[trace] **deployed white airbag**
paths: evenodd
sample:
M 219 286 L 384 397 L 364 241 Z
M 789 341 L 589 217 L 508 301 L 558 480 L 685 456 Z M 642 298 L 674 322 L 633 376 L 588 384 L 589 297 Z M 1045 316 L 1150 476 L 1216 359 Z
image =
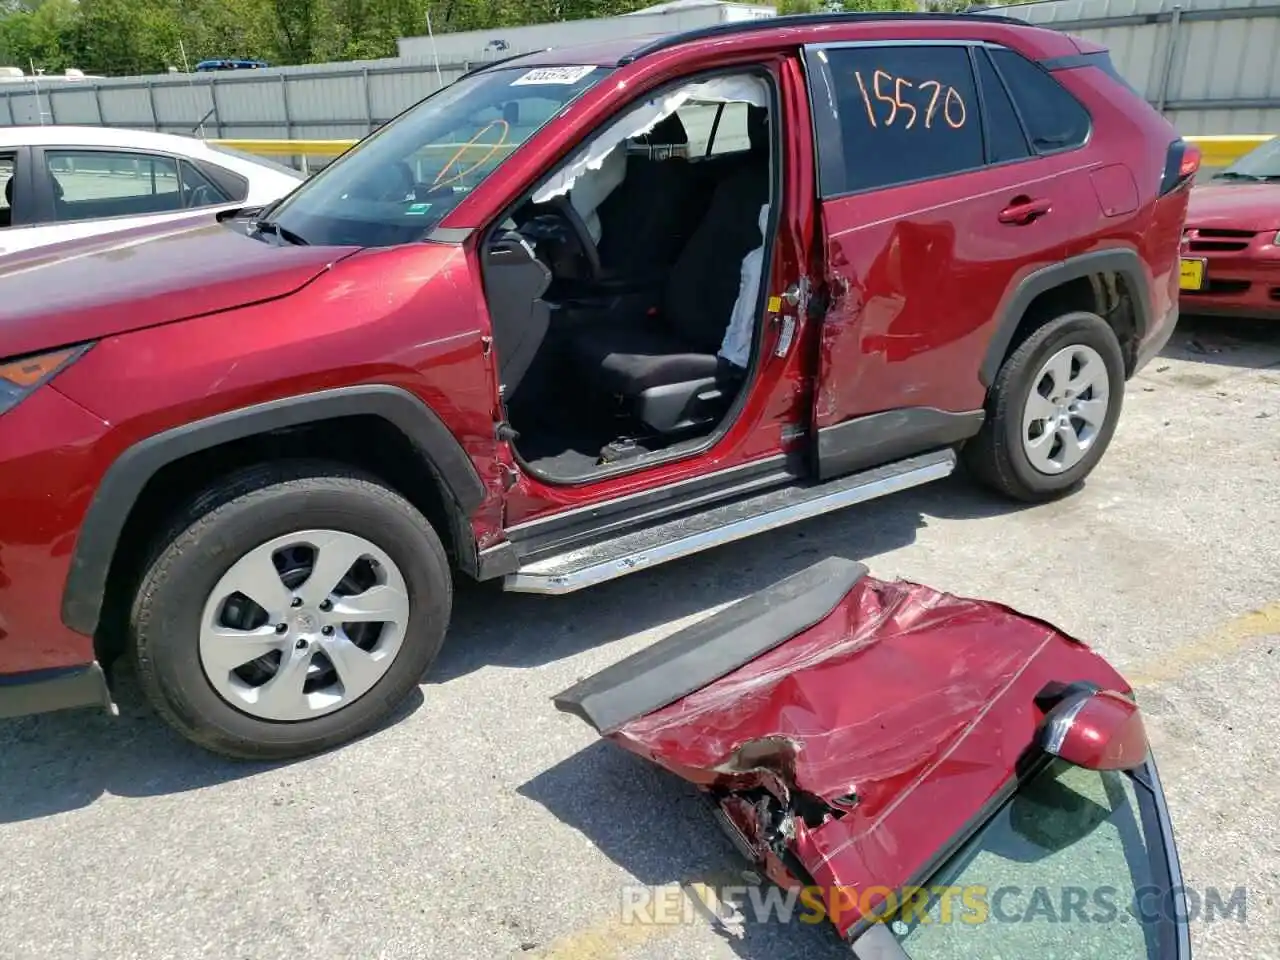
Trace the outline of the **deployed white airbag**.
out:
M 758 107 L 768 106 L 768 87 L 764 80 L 754 76 L 736 75 L 708 80 L 679 87 L 634 108 L 609 126 L 535 192 L 532 198 L 534 203 L 543 203 L 569 192 L 580 177 L 589 170 L 600 170 L 609 156 L 622 143 L 645 134 L 689 101 L 713 103 L 745 102 Z
M 615 150 L 606 157 L 601 166 L 585 170 L 569 192 L 570 202 L 583 220 L 593 242 L 598 245 L 601 239 L 602 227 L 597 211 L 601 204 L 624 179 L 626 171 L 626 156 L 624 152 Z
M 749 365 L 754 330 L 757 318 L 756 313 L 761 286 L 766 232 L 770 205 L 766 204 L 761 207 L 758 221 L 761 243 L 744 257 L 741 267 L 739 292 L 718 355 L 736 367 L 744 369 Z

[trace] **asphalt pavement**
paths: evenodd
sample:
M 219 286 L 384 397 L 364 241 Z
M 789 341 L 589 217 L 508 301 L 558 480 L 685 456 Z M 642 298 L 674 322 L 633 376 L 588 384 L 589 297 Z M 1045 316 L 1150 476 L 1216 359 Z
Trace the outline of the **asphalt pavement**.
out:
M 224 762 L 187 746 L 149 713 L 126 676 L 117 720 L 86 711 L 0 723 L 0 957 L 16 960 L 346 960 L 456 960 L 468 958 L 819 960 L 849 955 L 819 926 L 769 923 L 724 930 L 700 917 L 663 927 L 622 922 L 623 887 L 725 882 L 741 865 L 691 790 L 596 739 L 584 723 L 553 711 L 550 695 L 654 640 L 822 557 L 836 554 L 866 561 L 874 573 L 1010 603 L 1094 644 L 1137 684 L 1166 788 L 1189 887 L 1249 890 L 1245 916 L 1193 925 L 1196 960 L 1280 957 L 1280 788 L 1280 649 L 1280 325 L 1184 320 L 1170 348 L 1131 385 L 1117 439 L 1087 487 L 1059 504 L 1019 509 L 990 498 L 959 477 L 560 599 L 507 595 L 487 585 L 461 588 L 448 644 L 431 678 L 392 725 L 365 740 L 324 756 L 281 767 Z

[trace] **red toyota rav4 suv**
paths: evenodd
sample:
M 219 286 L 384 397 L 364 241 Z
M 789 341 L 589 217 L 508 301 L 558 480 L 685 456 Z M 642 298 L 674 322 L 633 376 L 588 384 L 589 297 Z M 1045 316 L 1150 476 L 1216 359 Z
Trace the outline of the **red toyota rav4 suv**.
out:
M 157 710 L 193 741 L 230 756 L 287 757 L 335 745 L 376 726 L 419 680 L 438 652 L 451 614 L 451 577 L 502 578 L 508 590 L 558 594 L 948 475 L 962 457 L 977 477 L 1016 499 L 1046 500 L 1072 488 L 1098 463 L 1115 429 L 1126 380 L 1165 343 L 1177 318 L 1178 248 L 1197 153 L 1115 75 L 1104 49 L 994 15 L 840 15 L 770 19 L 663 38 L 537 53 L 483 67 L 414 106 L 271 208 L 96 240 L 2 261 L 0 283 L 0 716 L 111 700 L 103 666 L 128 651 Z

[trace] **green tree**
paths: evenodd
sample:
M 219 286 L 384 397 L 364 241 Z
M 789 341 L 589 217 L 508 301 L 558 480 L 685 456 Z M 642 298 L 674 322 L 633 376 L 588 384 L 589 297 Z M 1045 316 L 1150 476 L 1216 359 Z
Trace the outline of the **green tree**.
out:
M 428 14 L 434 31 L 447 32 L 611 16 L 640 9 L 654 0 L 0 0 L 0 64 L 58 72 L 73 65 L 92 73 L 123 75 L 189 68 L 202 59 L 220 57 L 261 58 L 277 65 L 395 56 L 397 38 L 425 33 Z M 847 9 L 896 9 L 908 0 L 844 0 Z M 782 0 L 784 11 L 818 9 L 825 0 Z
M 11 4 L 8 12 L 0 17 L 0 65 L 17 66 L 28 72 L 33 63 L 38 68 L 51 73 L 78 66 L 76 45 L 78 18 L 78 7 L 74 0 L 28 0 L 28 2 Z

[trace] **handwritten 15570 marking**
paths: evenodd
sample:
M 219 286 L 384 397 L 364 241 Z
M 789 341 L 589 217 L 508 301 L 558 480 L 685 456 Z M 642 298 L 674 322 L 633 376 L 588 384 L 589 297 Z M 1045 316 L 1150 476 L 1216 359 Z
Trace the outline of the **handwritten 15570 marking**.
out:
M 930 90 L 928 106 L 924 111 L 923 126 L 930 130 L 939 111 L 941 99 L 941 117 L 948 127 L 958 130 L 964 126 L 967 119 L 967 110 L 963 98 L 956 89 L 937 80 L 925 80 L 914 84 L 905 78 L 894 76 L 883 70 L 877 69 L 873 73 L 870 91 L 860 71 L 854 71 L 854 76 L 860 90 L 871 126 L 875 128 L 894 125 L 900 112 L 911 114 L 905 125 L 906 130 L 912 128 L 918 120 L 920 111 L 916 104 L 904 98 L 904 92 L 910 90 Z M 877 117 L 873 97 L 876 101 L 888 104 L 890 112 L 881 125 Z

